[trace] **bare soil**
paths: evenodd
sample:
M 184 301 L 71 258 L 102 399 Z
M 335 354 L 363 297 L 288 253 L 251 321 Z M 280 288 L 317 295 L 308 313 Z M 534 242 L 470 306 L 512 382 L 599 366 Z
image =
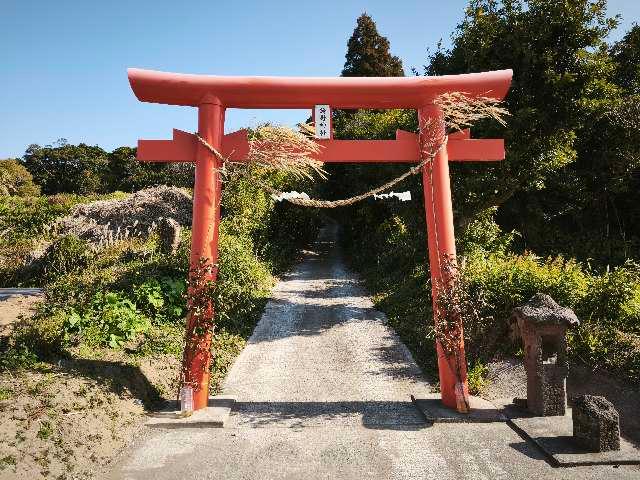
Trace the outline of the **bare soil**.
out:
M 34 312 L 36 304 L 43 299 L 41 295 L 0 295 L 0 337 L 9 336 L 15 323 L 21 319 L 31 316 Z
M 37 364 L 33 369 L 18 371 L 0 371 L 0 480 L 19 479 L 84 479 L 93 478 L 105 470 L 110 462 L 133 440 L 146 420 L 145 412 L 153 407 L 164 396 L 174 394 L 180 362 L 172 355 L 161 355 L 136 359 L 123 352 L 96 349 L 91 351 L 75 351 L 70 357 Z M 39 297 L 12 296 L 0 302 L 0 321 L 5 335 L 21 317 L 31 315 Z

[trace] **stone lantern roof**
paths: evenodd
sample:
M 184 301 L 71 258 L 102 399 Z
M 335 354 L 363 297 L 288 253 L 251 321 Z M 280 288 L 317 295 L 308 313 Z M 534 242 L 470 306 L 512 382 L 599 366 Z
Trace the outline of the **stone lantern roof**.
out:
M 575 313 L 569 308 L 558 305 L 548 294 L 536 293 L 528 302 L 521 306 L 513 309 L 513 316 L 517 319 L 521 319 L 530 323 L 541 326 L 546 325 L 555 325 L 569 327 L 579 326 L 580 322 Z

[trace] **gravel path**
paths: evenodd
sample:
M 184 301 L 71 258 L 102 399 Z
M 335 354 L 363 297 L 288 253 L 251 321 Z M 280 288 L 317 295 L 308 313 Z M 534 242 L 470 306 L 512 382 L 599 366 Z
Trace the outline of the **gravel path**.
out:
M 225 429 L 174 428 L 154 431 L 139 441 L 113 471 L 110 478 L 143 479 L 439 479 L 614 479 L 640 478 L 640 472 L 636 468 L 590 467 L 556 470 L 547 464 L 539 452 L 503 423 L 477 424 L 426 424 L 409 401 L 410 394 L 420 397 L 430 391 L 430 386 L 404 346 L 386 323 L 384 315 L 374 310 L 370 299 L 345 268 L 335 244 L 336 227 L 327 227 L 321 234 L 313 252 L 308 252 L 303 263 L 278 284 L 258 326 L 228 375 L 223 393 L 236 397 L 237 404 Z

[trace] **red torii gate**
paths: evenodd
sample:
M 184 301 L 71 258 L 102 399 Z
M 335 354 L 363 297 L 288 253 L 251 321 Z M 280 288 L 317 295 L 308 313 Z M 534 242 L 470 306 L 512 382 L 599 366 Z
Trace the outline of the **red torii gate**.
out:
M 329 105 L 333 108 L 348 109 L 368 108 L 377 109 L 405 108 L 418 110 L 420 135 L 398 130 L 395 140 L 315 140 L 322 147 L 317 159 L 326 162 L 420 162 L 427 140 L 444 134 L 444 124 L 441 111 L 433 102 L 439 95 L 451 92 L 463 92 L 470 96 L 482 96 L 503 99 L 510 87 L 512 70 L 436 77 L 341 77 L 337 78 L 243 77 L 179 74 L 129 68 L 128 78 L 135 95 L 140 101 L 198 108 L 198 134 L 226 158 L 237 161 L 245 159 L 249 148 L 247 132 L 242 130 L 224 136 L 225 108 L 311 109 L 316 105 Z M 192 269 L 203 260 L 212 265 L 217 263 L 220 214 L 221 180 L 217 172 L 221 161 L 192 134 L 173 129 L 173 140 L 139 140 L 137 158 L 142 161 L 173 162 L 195 162 L 191 259 Z M 444 257 L 455 258 L 455 244 L 448 161 L 496 161 L 504 159 L 504 142 L 500 139 L 471 139 L 469 130 L 450 135 L 445 148 L 439 150 L 434 159 L 423 168 L 423 184 L 428 236 L 428 246 L 432 285 L 437 286 L 448 275 L 441 261 Z M 185 366 L 185 383 L 194 385 L 194 409 L 206 408 L 208 400 L 211 337 L 209 333 L 203 337 L 195 335 L 186 344 L 190 364 Z M 447 407 L 456 408 L 456 374 L 452 371 L 441 347 L 437 344 L 439 373 L 442 401 Z M 468 396 L 466 364 L 462 342 L 458 354 L 462 361 L 460 374 L 465 396 Z M 435 312 L 437 294 L 432 287 L 432 298 Z M 188 328 L 193 329 L 194 317 L 190 316 Z M 213 269 L 213 281 L 217 272 Z

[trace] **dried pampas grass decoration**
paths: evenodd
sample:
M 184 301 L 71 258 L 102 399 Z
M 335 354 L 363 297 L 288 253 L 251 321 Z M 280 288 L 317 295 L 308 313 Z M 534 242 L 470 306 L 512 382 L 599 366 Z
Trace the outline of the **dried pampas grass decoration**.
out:
M 316 175 L 324 179 L 328 178 L 322 162 L 313 158 L 320 152 L 321 146 L 312 140 L 313 127 L 306 124 L 300 124 L 298 132 L 288 127 L 267 125 L 259 127 L 254 133 L 253 138 L 249 142 L 249 151 L 246 164 L 259 166 L 269 170 L 287 173 L 299 178 L 313 179 Z
M 487 118 L 495 120 L 504 126 L 506 124 L 504 117 L 509 115 L 508 110 L 501 106 L 502 102 L 493 98 L 480 96 L 470 96 L 463 92 L 452 92 L 439 95 L 434 103 L 439 106 L 442 110 L 448 131 L 459 131 L 472 126 L 476 121 Z

